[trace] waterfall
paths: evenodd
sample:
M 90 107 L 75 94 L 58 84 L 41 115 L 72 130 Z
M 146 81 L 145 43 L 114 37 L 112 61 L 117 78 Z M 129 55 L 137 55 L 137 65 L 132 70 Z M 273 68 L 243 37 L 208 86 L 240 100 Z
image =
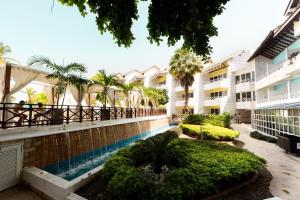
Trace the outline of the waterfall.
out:
M 145 121 L 109 126 L 95 128 L 78 131 L 70 132 L 48 136 L 45 136 L 43 144 L 44 147 L 43 154 L 46 155 L 42 166 L 45 170 L 69 180 L 71 180 L 85 173 L 98 166 L 103 165 L 106 159 L 116 152 L 118 149 L 131 144 L 140 139 L 145 139 L 145 138 L 159 133 L 160 129 L 163 130 L 168 129 L 169 121 L 170 120 L 160 119 L 159 120 L 149 121 Z M 153 132 L 152 129 L 159 129 Z

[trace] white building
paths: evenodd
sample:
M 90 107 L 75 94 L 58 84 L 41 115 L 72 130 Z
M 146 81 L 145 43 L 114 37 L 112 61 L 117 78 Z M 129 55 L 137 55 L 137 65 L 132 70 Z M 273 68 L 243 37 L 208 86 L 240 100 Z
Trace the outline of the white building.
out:
M 291 0 L 286 10 L 285 15 L 288 18 L 279 26 L 270 32 L 269 34 L 249 59 L 249 62 L 255 64 L 256 78 L 257 102 L 256 109 L 253 113 L 252 118 L 252 125 L 254 129 L 274 136 L 287 134 L 300 135 L 300 61 L 300 20 L 299 22 L 300 13 L 299 0 Z
M 206 65 L 204 69 L 203 73 L 196 74 L 194 78 L 195 80 L 194 84 L 190 87 L 189 96 L 189 106 L 193 113 L 208 114 L 217 114 L 227 112 L 240 114 L 242 122 L 250 122 L 251 111 L 255 105 L 254 70 L 254 65 L 246 62 L 250 55 L 250 52 L 240 51 L 223 59 L 218 62 Z M 184 90 L 176 80 L 170 75 L 168 75 L 167 82 L 167 87 L 169 91 L 169 95 L 168 114 L 182 114 L 184 105 Z

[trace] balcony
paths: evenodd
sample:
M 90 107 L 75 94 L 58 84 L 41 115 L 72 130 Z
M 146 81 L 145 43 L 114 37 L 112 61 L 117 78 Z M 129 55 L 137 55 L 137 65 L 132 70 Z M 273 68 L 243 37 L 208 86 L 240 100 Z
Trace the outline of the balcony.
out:
M 176 107 L 183 107 L 185 103 L 185 99 L 183 98 L 176 98 L 176 102 L 175 103 Z M 190 105 L 188 106 L 194 106 L 194 98 L 189 98 L 188 104 Z
M 226 78 L 224 79 L 223 79 L 216 81 L 211 82 L 209 81 L 204 83 L 204 87 L 203 87 L 205 91 L 206 91 L 218 88 L 228 88 L 230 85 L 230 79 Z
M 238 93 L 247 91 L 251 91 L 255 90 L 255 83 L 250 80 L 244 80 L 237 82 L 236 87 L 236 92 Z
M 221 97 L 217 98 L 212 98 L 204 101 L 204 106 L 209 106 L 207 107 L 214 106 L 221 106 L 222 100 L 223 98 L 224 100 L 224 97 Z
M 299 54 L 293 58 L 289 59 L 286 61 L 281 65 L 268 65 L 267 68 L 268 70 L 260 75 L 258 75 L 257 80 L 258 80 L 255 85 L 256 89 L 260 89 L 268 86 L 285 79 L 291 77 L 291 76 L 300 72 L 300 54 Z
M 269 99 L 266 95 L 262 97 L 257 99 L 257 106 L 258 108 L 262 107 L 277 106 L 282 106 L 299 102 L 300 98 L 300 91 L 294 91 L 296 92 L 291 92 L 290 95 L 286 93 L 280 94 L 270 94 Z
M 254 108 L 254 104 L 255 105 L 253 101 L 251 101 L 251 98 L 243 98 L 242 100 L 238 100 L 236 103 L 236 108 L 239 109 L 245 109 L 249 110 Z

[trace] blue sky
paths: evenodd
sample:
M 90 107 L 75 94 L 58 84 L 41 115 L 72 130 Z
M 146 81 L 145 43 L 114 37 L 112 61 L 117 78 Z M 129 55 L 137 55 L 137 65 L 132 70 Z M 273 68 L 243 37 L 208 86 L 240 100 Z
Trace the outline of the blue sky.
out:
M 170 59 L 175 49 L 181 46 L 181 41 L 174 47 L 169 47 L 163 42 L 160 47 L 154 44 L 150 44 L 147 38 L 148 33 L 146 28 L 147 18 L 147 2 L 139 2 L 139 13 L 140 17 L 138 21 L 134 23 L 133 31 L 136 39 L 130 48 L 118 47 L 114 42 L 112 37 L 108 34 L 100 35 L 95 23 L 95 17 L 91 14 L 83 18 L 79 13 L 76 7 L 67 7 L 62 5 L 56 1 L 52 12 L 51 13 L 52 0 L 1 0 L 0 11 L 1 26 L 0 31 L 0 42 L 10 45 L 13 51 L 11 56 L 25 65 L 31 55 L 46 55 L 58 62 L 69 62 L 73 61 L 83 63 L 88 67 L 90 76 L 98 69 L 105 69 L 110 72 L 124 72 L 134 69 L 142 69 L 156 64 L 163 67 L 167 67 Z M 232 0 L 226 5 L 226 9 L 223 14 L 215 18 L 215 24 L 219 30 L 219 36 L 211 39 L 211 44 L 213 48 L 212 58 L 216 60 L 240 49 L 255 49 L 270 30 L 274 28 L 284 20 L 283 13 L 288 3 L 288 0 Z

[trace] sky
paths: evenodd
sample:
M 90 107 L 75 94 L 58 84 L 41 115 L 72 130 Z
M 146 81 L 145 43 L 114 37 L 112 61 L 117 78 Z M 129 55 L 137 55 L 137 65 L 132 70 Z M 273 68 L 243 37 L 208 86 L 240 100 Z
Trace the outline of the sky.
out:
M 56 1 L 51 13 L 52 0 L 1 0 L 0 9 L 0 42 L 7 44 L 12 48 L 12 52 L 11 57 L 17 60 L 22 64 L 26 64 L 31 56 L 38 55 L 43 55 L 49 57 L 58 63 L 78 62 L 84 64 L 88 69 L 88 76 L 90 76 L 100 69 L 104 69 L 110 73 L 125 72 L 134 69 L 142 70 L 153 65 L 157 65 L 166 68 L 176 48 L 180 47 L 182 43 L 180 41 L 173 47 L 168 47 L 165 41 L 159 47 L 155 44 L 150 44 L 147 38 L 148 34 L 146 26 L 147 24 L 148 6 L 148 2 L 139 2 L 139 20 L 135 22 L 132 30 L 136 39 L 131 47 L 127 48 L 116 45 L 111 35 L 107 33 L 101 36 L 95 23 L 95 16 L 91 14 L 85 17 L 81 16 L 77 8 L 64 6 Z M 238 50 L 244 49 L 254 50 L 260 43 L 268 33 L 272 29 L 284 21 L 283 14 L 289 0 L 231 0 L 226 6 L 226 10 L 219 16 L 215 18 L 214 23 L 218 28 L 219 36 L 211 38 L 211 45 L 213 48 L 212 59 L 216 61 Z

